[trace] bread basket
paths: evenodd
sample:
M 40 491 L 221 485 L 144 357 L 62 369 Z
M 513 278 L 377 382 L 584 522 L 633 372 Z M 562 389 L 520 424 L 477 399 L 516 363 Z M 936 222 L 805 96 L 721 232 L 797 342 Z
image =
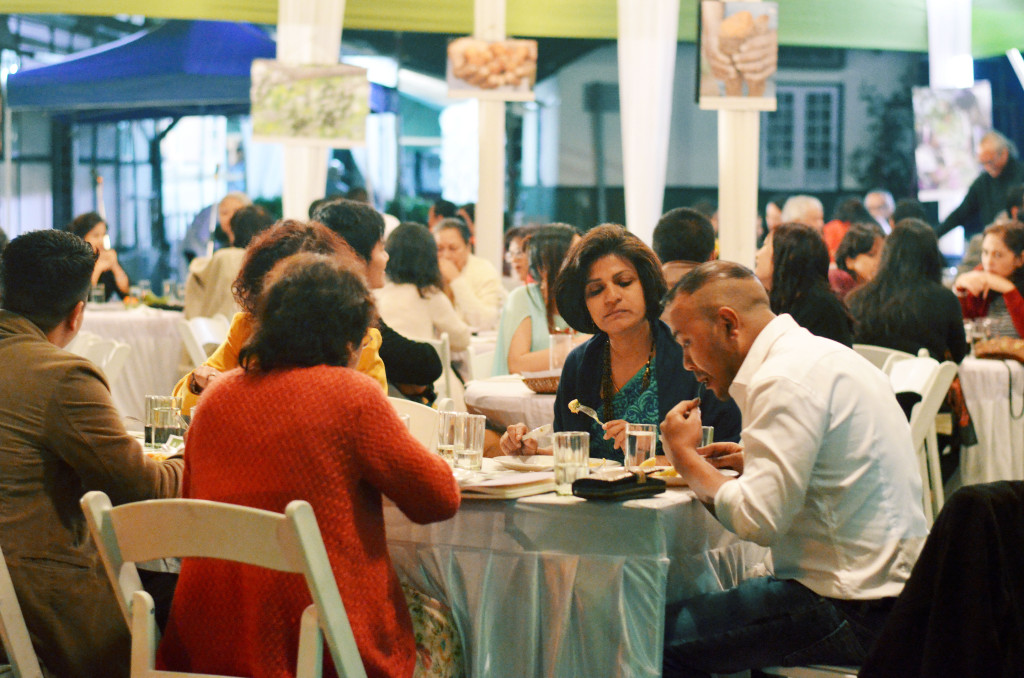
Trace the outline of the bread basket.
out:
M 525 385 L 534 392 L 540 394 L 552 394 L 557 392 L 561 371 L 560 369 L 535 372 L 523 372 L 522 377 Z

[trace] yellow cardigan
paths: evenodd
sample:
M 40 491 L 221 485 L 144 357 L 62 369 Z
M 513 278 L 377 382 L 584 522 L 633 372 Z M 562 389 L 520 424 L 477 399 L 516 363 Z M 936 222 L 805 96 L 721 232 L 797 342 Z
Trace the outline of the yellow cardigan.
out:
M 240 350 L 252 335 L 255 329 L 255 318 L 248 313 L 240 312 L 233 316 L 227 338 L 203 364 L 224 372 L 238 367 Z M 379 355 L 379 351 L 382 341 L 380 332 L 375 328 L 370 328 L 364 341 L 364 346 L 356 370 L 375 379 L 387 393 L 387 384 L 384 365 Z M 174 396 L 182 398 L 182 413 L 188 416 L 199 397 L 189 390 L 188 385 L 191 372 L 178 382 L 173 391 Z

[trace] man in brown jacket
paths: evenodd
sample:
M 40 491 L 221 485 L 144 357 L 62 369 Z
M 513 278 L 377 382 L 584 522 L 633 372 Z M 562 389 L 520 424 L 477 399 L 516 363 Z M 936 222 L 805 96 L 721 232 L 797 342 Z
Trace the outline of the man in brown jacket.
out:
M 68 678 L 128 676 L 129 635 L 78 504 L 81 496 L 89 490 L 104 490 L 115 503 L 178 495 L 183 462 L 179 458 L 160 463 L 146 457 L 137 441 L 127 433 L 112 402 L 105 376 L 89 361 L 62 350 L 80 330 L 95 257 L 92 248 L 77 236 L 52 229 L 28 233 L 12 240 L 2 255 L 0 318 L 0 541 L 35 649 L 47 675 Z

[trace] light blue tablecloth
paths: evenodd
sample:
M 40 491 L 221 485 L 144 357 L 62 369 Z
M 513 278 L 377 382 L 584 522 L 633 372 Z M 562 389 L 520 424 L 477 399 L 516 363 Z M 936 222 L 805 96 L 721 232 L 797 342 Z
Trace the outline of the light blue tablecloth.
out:
M 470 676 L 508 677 L 547 676 L 660 676 L 665 605 L 701 593 L 731 587 L 747 576 L 763 574 L 767 550 L 726 532 L 688 490 L 671 490 L 655 498 L 618 503 L 587 502 L 576 498 L 545 495 L 513 501 L 466 501 L 454 519 L 421 527 L 411 522 L 392 504 L 385 505 L 389 549 L 399 577 L 451 606 L 462 634 Z

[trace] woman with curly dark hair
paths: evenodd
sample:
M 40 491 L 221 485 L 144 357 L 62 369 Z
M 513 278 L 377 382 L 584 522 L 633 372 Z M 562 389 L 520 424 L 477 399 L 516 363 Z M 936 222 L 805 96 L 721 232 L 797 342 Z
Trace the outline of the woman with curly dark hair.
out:
M 375 292 L 377 307 L 381 317 L 392 329 L 408 338 L 423 341 L 437 338 L 447 331 L 452 351 L 463 351 L 469 347 L 471 332 L 469 327 L 457 314 L 450 299 L 444 294 L 438 261 L 436 242 L 428 229 L 420 223 L 401 223 L 387 238 L 385 248 L 389 257 L 386 266 L 387 282 Z
M 847 346 L 853 346 L 853 320 L 843 304 L 830 289 L 828 281 L 829 255 L 824 240 L 815 228 L 793 222 L 779 225 L 756 254 L 755 273 L 769 291 L 772 311 L 777 314 L 789 313 L 796 322 L 816 335 L 832 339 Z
M 701 397 L 702 421 L 715 427 L 716 440 L 736 440 L 740 432 L 740 415 L 734 403 L 721 403 L 710 392 L 704 393 L 693 375 L 682 367 L 682 351 L 661 319 L 661 301 L 667 290 L 661 264 L 654 252 L 635 235 L 617 225 L 607 224 L 594 228 L 570 249 L 554 286 L 558 312 L 573 329 L 594 336 L 570 352 L 563 368 L 555 403 L 554 431 L 574 430 L 590 432 L 591 456 L 622 460 L 626 423 L 660 424 L 672 407 L 683 400 Z M 509 427 L 501 442 L 503 453 L 533 454 L 537 449 L 534 441 L 522 441 L 526 426 L 519 424 Z M 582 413 L 570 412 L 568 405 L 573 399 L 596 410 L 605 423 L 601 426 Z
M 188 415 L 206 387 L 222 373 L 239 366 L 239 352 L 255 331 L 257 303 L 264 286 L 264 278 L 279 261 L 299 252 L 309 252 L 337 257 L 365 270 L 365 265 L 347 243 L 320 223 L 283 220 L 256 237 L 247 249 L 240 271 L 232 287 L 235 298 L 242 311 L 233 316 L 227 338 L 204 363 L 179 381 L 174 390 L 174 395 L 182 398 L 182 413 Z M 387 390 L 383 363 L 379 356 L 381 338 L 378 330 L 371 327 L 367 334 L 367 342 L 359 361 L 358 370 L 376 379 Z
M 256 331 L 241 352 L 241 368 L 224 374 L 208 391 L 190 429 L 182 487 L 184 497 L 232 503 L 280 513 L 296 496 L 310 502 L 317 516 L 331 569 L 337 581 L 360 656 L 369 676 L 411 676 L 416 662 L 416 643 L 402 588 L 387 552 L 381 499 L 385 495 L 416 523 L 449 519 L 460 505 L 459 489 L 447 464 L 412 437 L 374 380 L 355 371 L 362 344 L 375 318 L 373 300 L 363 276 L 364 267 L 352 257 L 347 263 L 335 255 L 301 253 L 285 259 L 273 269 L 256 309 Z M 199 672 L 263 677 L 287 675 L 294 670 L 300 618 L 310 599 L 302 577 L 225 561 L 185 558 L 159 655 L 160 666 Z
M 966 354 L 966 342 L 959 302 L 954 294 L 940 283 L 944 264 L 934 229 L 919 219 L 902 219 L 885 241 L 878 270 L 873 280 L 851 294 L 848 299 L 851 312 L 856 321 L 855 341 L 861 343 L 887 347 L 916 355 L 921 348 L 926 348 L 931 356 L 939 360 L 949 359 L 959 363 Z

